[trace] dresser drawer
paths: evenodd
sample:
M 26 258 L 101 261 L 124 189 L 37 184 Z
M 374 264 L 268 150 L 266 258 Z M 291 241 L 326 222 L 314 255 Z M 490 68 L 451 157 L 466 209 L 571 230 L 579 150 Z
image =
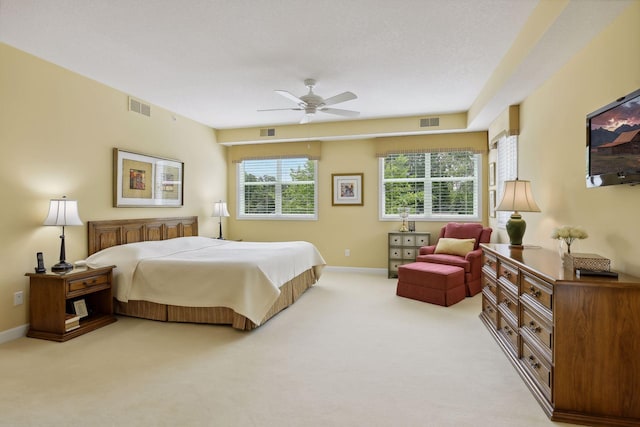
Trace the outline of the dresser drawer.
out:
M 552 375 L 552 370 L 545 360 L 534 352 L 524 339 L 522 341 L 522 357 L 520 360 L 526 371 L 538 386 L 541 392 L 551 401 Z
M 403 236 L 399 234 L 390 234 L 389 237 L 389 245 L 392 246 L 402 246 L 402 238 Z
M 430 243 L 430 234 L 419 234 L 415 235 L 415 246 L 419 247 L 424 246 L 428 246 Z
M 505 290 L 500 289 L 499 294 L 497 297 L 498 305 L 502 307 L 512 315 L 514 320 L 518 318 L 518 303 L 516 298 L 508 292 L 504 291 Z
M 389 259 L 402 259 L 403 255 L 403 249 L 399 247 L 392 247 L 390 248 L 389 249 Z
M 518 275 L 518 269 L 510 264 L 504 262 L 500 262 L 498 266 L 498 279 L 502 285 L 510 289 L 513 294 L 518 294 L 518 282 L 519 284 Z
M 509 345 L 508 346 L 509 350 L 513 353 L 513 355 L 517 356 L 518 342 L 518 335 L 517 331 L 510 322 L 507 321 L 503 316 L 499 316 L 498 321 L 498 330 L 500 334 Z
M 415 246 L 415 235 L 406 235 L 402 236 L 402 242 L 403 246 Z
M 496 278 L 497 270 L 497 258 L 492 254 L 483 251 L 483 270 L 487 270 L 487 273 L 493 272 L 492 276 Z
M 531 312 L 526 306 L 523 306 L 522 315 L 522 322 L 521 327 L 528 330 L 545 348 L 549 350 L 550 353 L 553 348 L 553 340 L 552 327 L 546 322 L 542 320 Z
M 530 296 L 535 301 L 540 304 L 551 312 L 553 308 L 553 294 L 552 287 L 547 283 L 537 278 L 524 273 L 522 279 L 522 286 L 521 294 Z
M 495 282 L 484 275 L 482 275 L 481 280 L 482 284 L 482 288 L 485 289 L 485 288 L 490 292 L 496 297 L 497 297 L 497 287 Z
M 491 320 L 491 322 L 495 327 L 497 324 L 497 310 L 495 304 L 486 296 L 483 291 L 482 298 L 482 309 L 483 313 L 487 318 Z
M 408 259 L 415 260 L 416 256 L 416 249 L 414 248 L 403 248 L 402 251 L 402 258 L 404 259 Z
M 86 289 L 91 288 L 102 285 L 109 284 L 109 279 L 108 275 L 97 275 L 75 280 L 71 280 L 66 283 L 66 291 L 67 295 L 70 295 Z

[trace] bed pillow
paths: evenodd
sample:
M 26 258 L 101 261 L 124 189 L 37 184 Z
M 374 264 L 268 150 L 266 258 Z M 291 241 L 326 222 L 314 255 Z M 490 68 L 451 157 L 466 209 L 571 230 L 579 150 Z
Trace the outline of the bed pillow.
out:
M 452 255 L 465 256 L 474 249 L 475 243 L 475 238 L 466 239 L 446 238 L 440 238 L 437 243 L 435 250 L 435 254 L 448 254 Z

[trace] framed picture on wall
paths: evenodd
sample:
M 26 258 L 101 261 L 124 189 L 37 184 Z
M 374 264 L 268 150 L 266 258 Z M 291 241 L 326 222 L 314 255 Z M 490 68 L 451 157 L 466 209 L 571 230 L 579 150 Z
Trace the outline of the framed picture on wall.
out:
M 349 174 L 332 174 L 332 205 L 337 206 L 343 206 L 353 205 L 363 206 L 363 173 L 351 173 Z
M 491 218 L 495 218 L 496 216 L 496 191 L 494 190 L 490 190 L 489 193 L 489 214 Z
M 496 184 L 496 164 L 495 162 L 491 162 L 490 164 L 489 162 L 489 186 L 495 186 Z
M 176 160 L 130 152 L 114 148 L 113 153 L 114 170 L 113 175 L 113 201 L 114 207 L 175 207 L 183 205 L 183 182 L 184 164 Z

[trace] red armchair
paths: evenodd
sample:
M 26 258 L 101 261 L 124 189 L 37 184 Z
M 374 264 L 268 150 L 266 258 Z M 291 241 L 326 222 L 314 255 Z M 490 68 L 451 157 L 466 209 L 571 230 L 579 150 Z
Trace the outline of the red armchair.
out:
M 481 291 L 482 250 L 478 247 L 480 243 L 489 243 L 492 232 L 492 228 L 484 227 L 480 224 L 476 223 L 450 223 L 442 227 L 438 240 L 442 238 L 465 239 L 475 239 L 473 249 L 464 256 L 445 253 L 435 253 L 437 245 L 425 246 L 420 248 L 416 261 L 451 265 L 463 268 L 465 273 L 465 287 L 467 296 L 473 296 Z

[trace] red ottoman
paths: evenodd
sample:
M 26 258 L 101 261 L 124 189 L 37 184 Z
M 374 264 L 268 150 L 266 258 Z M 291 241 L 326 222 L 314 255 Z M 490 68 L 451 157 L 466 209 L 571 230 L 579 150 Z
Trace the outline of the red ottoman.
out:
M 397 295 L 404 297 L 444 306 L 450 306 L 464 299 L 466 295 L 466 291 L 464 281 L 464 268 L 442 264 L 429 263 L 425 262 L 416 262 L 399 266 L 398 272 Z

